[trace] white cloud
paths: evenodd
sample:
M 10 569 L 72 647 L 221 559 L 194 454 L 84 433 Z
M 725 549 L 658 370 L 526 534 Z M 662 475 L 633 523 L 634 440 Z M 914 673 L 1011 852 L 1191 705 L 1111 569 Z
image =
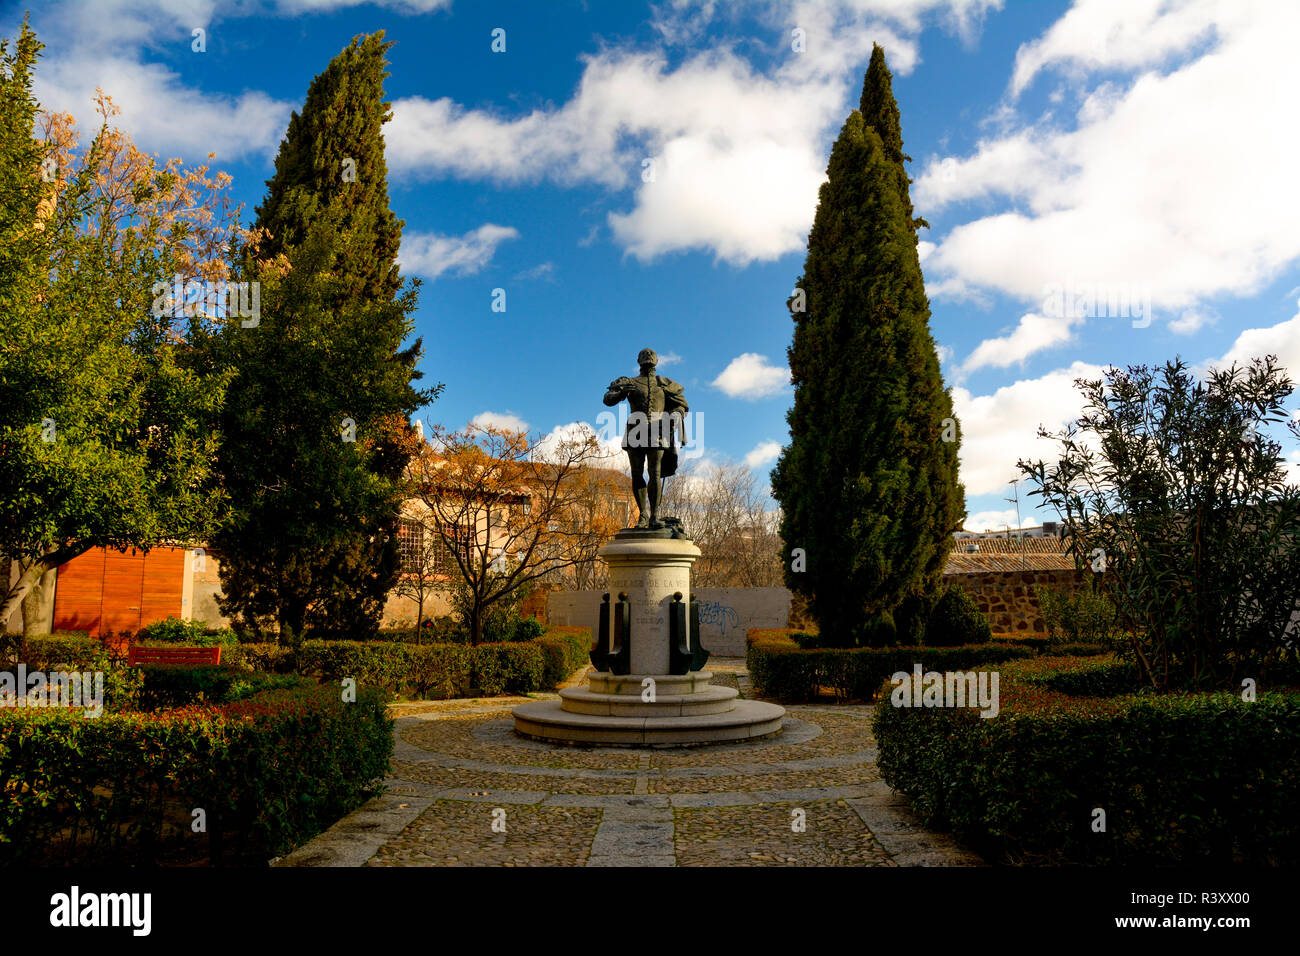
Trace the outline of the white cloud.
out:
M 1225 367 L 1235 363 L 1240 366 L 1246 366 L 1252 358 L 1261 358 L 1269 353 L 1278 356 L 1279 364 L 1286 368 L 1293 382 L 1300 382 L 1300 311 L 1290 319 L 1269 327 L 1243 330 L 1225 354 L 1217 360 L 1206 363 L 1206 365 Z
M 885 48 L 894 74 L 907 75 L 920 60 L 916 38 L 927 23 L 938 22 L 971 41 L 987 10 L 1000 7 L 1000 0 L 774 0 L 743 11 L 758 19 L 761 52 L 775 57 L 761 69 L 733 51 L 754 48 L 755 30 L 729 31 L 743 16 L 726 4 L 670 2 L 652 8 L 651 24 L 666 45 L 699 42 L 707 48 L 670 60 L 662 50 L 616 46 L 583 56 L 583 73 L 570 100 L 514 116 L 492 109 L 468 108 L 447 98 L 406 97 L 393 102 L 394 119 L 385 128 L 388 167 L 396 178 L 447 176 L 511 183 L 547 179 L 566 185 L 592 183 L 619 190 L 635 189 L 628 207 L 609 214 L 616 240 L 633 255 L 648 260 L 677 250 L 701 249 L 737 266 L 802 250 L 824 174 L 828 144 L 857 98 L 861 72 L 875 41 Z M 254 13 L 284 16 L 332 12 L 361 5 L 361 0 L 106 0 L 87 18 L 80 3 L 55 5 L 40 14 L 55 40 L 38 76 L 38 92 L 47 106 L 84 115 L 96 82 L 102 82 L 124 108 L 123 124 L 145 148 L 199 158 L 215 147 L 220 159 L 275 152 L 294 103 L 277 101 L 257 91 L 226 97 L 185 85 L 180 76 L 143 58 L 149 48 L 189 42 L 193 27 L 248 30 L 242 19 Z M 445 9 L 451 0 L 378 0 L 379 6 L 405 14 Z M 657 183 L 641 182 L 642 159 L 659 160 Z M 792 52 L 790 32 L 795 24 L 807 34 L 806 51 Z
M 754 353 L 745 353 L 732 360 L 724 370 L 711 384 L 719 388 L 730 397 L 752 400 L 779 393 L 790 381 L 788 369 L 769 364 L 765 356 Z
M 1043 316 L 1031 313 L 1022 316 L 1016 328 L 1006 336 L 983 340 L 961 366 L 961 372 L 967 374 L 983 367 L 1005 368 L 1016 363 L 1021 363 L 1029 356 L 1039 351 L 1064 344 L 1072 338 L 1071 328 L 1078 320 L 1069 316 L 1059 317 Z
M 77 119 L 83 145 L 88 145 L 100 122 L 93 103 L 96 87 L 102 87 L 121 111 L 110 123 L 129 133 L 134 142 L 146 151 L 159 153 L 162 161 L 177 155 L 191 165 L 203 162 L 211 151 L 220 163 L 259 154 L 271 157 L 279 144 L 293 110 L 291 105 L 256 90 L 232 96 L 202 91 L 182 85 L 177 74 L 159 65 L 134 62 L 117 55 L 88 55 L 84 57 L 53 57 L 36 70 L 33 89 L 43 109 L 70 113 Z
M 1022 515 L 1018 520 L 1016 510 L 1012 508 L 1004 510 L 990 510 L 978 512 L 968 516 L 964 522 L 964 530 L 975 532 L 1003 530 L 1007 528 L 1034 527 L 1040 523 L 1033 514 L 1024 515 L 1022 507 Z
M 1193 334 L 1201 329 L 1205 324 L 1212 324 L 1218 319 L 1212 310 L 1204 308 L 1186 309 L 1179 317 L 1170 321 L 1169 326 L 1170 330 L 1176 334 L 1185 335 Z
M 682 357 L 673 351 L 659 355 L 658 366 L 661 367 L 672 364 L 679 363 L 682 361 Z
M 548 261 L 515 274 L 513 279 L 523 281 L 542 279 L 549 281 L 554 281 L 552 277 L 555 271 L 555 263 Z
M 1037 302 L 1048 285 L 1072 282 L 1140 287 L 1148 290 L 1159 318 L 1192 309 L 1213 296 L 1251 294 L 1300 257 L 1300 190 L 1295 189 L 1294 156 L 1300 153 L 1300 124 L 1278 120 L 1293 112 L 1293 91 L 1300 88 L 1300 60 L 1293 55 L 1294 36 L 1300 35 L 1300 5 L 1197 2 L 1178 6 L 1146 3 L 1136 15 L 1128 4 L 1078 4 L 1101 23 L 1093 33 L 1114 39 L 1094 62 L 1085 55 L 1089 40 L 1058 26 L 1048 33 L 1059 37 L 1033 56 L 1024 53 L 1022 81 L 1045 63 L 1076 62 L 1090 68 L 1152 66 L 1174 51 L 1186 52 L 1189 60 L 1118 83 L 1111 76 L 1088 92 L 1070 131 L 1049 115 L 979 144 L 971 156 L 948 163 L 933 160 L 918 179 L 915 197 L 918 211 L 929 216 L 956 201 L 1000 197 L 1016 205 L 951 228 L 926 261 L 933 295 L 958 296 L 991 289 L 1026 302 Z M 1249 174 L 1243 174 L 1241 143 L 1250 143 Z
M 488 223 L 459 237 L 428 233 L 410 233 L 403 236 L 399 259 L 403 271 L 433 279 L 448 271 L 463 275 L 477 273 L 492 259 L 498 245 L 503 241 L 518 238 L 519 234 L 516 229 Z
M 595 436 L 600 449 L 599 458 L 587 463 L 594 467 L 619 468 L 627 461 L 621 445 L 621 436 L 603 434 L 589 423 L 576 421 L 556 426 L 537 443 L 537 455 L 543 460 L 555 460 L 559 455 L 561 447 L 567 444 L 584 442 L 588 437 Z
M 807 148 L 806 142 L 762 140 L 741 143 L 723 142 L 702 131 L 699 135 L 680 136 L 667 143 L 657 158 L 655 182 L 643 183 L 637 191 L 635 208 L 628 214 L 610 213 L 607 219 L 615 239 L 640 260 L 650 261 L 666 253 L 694 248 L 714 252 L 719 259 L 741 266 L 755 260 L 770 261 L 804 246 L 824 171 L 824 159 Z
M 769 30 L 776 64 L 764 73 L 732 50 L 755 39 L 710 34 L 708 48 L 672 64 L 662 52 L 618 48 L 587 56 L 577 90 L 567 102 L 513 117 L 491 109 L 469 109 L 446 98 L 408 97 L 394 102 L 394 119 L 386 132 L 389 164 L 395 175 L 415 178 L 447 175 L 509 183 L 549 180 L 566 185 L 593 183 L 617 190 L 635 188 L 631 208 L 611 212 L 607 219 L 617 242 L 642 261 L 683 250 L 704 250 L 733 265 L 772 260 L 804 248 L 825 168 L 828 143 L 857 99 L 861 72 L 875 42 L 882 43 L 894 74 L 907 75 L 920 60 L 914 38 L 926 20 L 937 19 L 969 38 L 995 0 L 809 0 L 750 7 Z M 652 25 L 669 46 L 692 41 L 736 11 L 719 5 L 670 2 L 653 8 Z M 789 50 L 793 24 L 807 33 L 805 53 Z M 646 179 L 645 160 L 654 160 L 654 181 Z
M 1131 68 L 1159 63 L 1210 35 L 1218 23 L 1234 14 L 1231 8 L 1245 5 L 1232 0 L 1225 4 L 1216 0 L 1186 2 L 1174 4 L 1156 0 L 1126 0 L 1122 4 L 1109 0 L 1076 0 L 1071 9 L 1039 39 L 1021 46 L 1017 53 L 1015 69 L 1011 83 L 1011 93 L 1018 96 L 1044 68 L 1056 65 L 1072 66 L 1078 71 L 1105 68 Z
M 744 456 L 744 464 L 751 469 L 757 468 L 777 460 L 782 450 L 782 445 L 778 442 L 769 440 L 760 443 Z
M 44 109 L 70 112 L 79 122 L 85 143 L 99 125 L 93 110 L 94 89 L 100 85 L 122 111 L 114 120 L 143 149 L 166 158 L 178 155 L 188 163 L 201 162 L 213 151 L 219 163 L 255 155 L 274 156 L 297 102 L 278 100 L 254 88 L 235 96 L 187 85 L 180 73 L 158 63 L 145 62 L 149 50 L 181 47 L 196 57 L 219 57 L 214 31 L 244 34 L 263 27 L 247 22 L 249 16 L 288 17 L 332 12 L 369 3 L 404 14 L 426 13 L 450 6 L 451 0 L 265 0 L 249 3 L 230 0 L 77 0 L 40 5 L 32 22 L 46 48 L 34 75 L 34 92 Z M 193 51 L 194 29 L 205 29 L 205 51 Z
M 1039 426 L 1055 431 L 1082 412 L 1083 399 L 1073 383 L 1079 378 L 1102 378 L 1102 368 L 1076 360 L 1069 368 L 1054 371 L 1037 379 L 1021 380 L 997 389 L 993 394 L 976 396 L 963 387 L 953 387 L 954 412 L 961 423 L 960 476 L 968 495 L 975 496 L 1007 490 L 1009 481 L 1022 477 L 1015 464 L 1021 458 L 1053 460 L 1057 447 L 1055 443 L 1035 437 Z
M 473 417 L 471 423 L 482 428 L 494 428 L 512 431 L 528 432 L 529 424 L 519 417 L 509 412 L 500 413 L 487 410 Z

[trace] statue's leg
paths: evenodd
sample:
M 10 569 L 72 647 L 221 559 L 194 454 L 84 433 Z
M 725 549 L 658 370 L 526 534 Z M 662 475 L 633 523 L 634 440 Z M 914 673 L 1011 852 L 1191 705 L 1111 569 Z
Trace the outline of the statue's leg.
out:
M 646 482 L 643 472 L 646 456 L 645 450 L 629 448 L 628 453 L 631 465 L 633 494 L 638 506 L 638 520 L 634 527 L 639 528 L 645 528 L 649 526 L 651 517 L 647 507 L 647 489 Z
M 658 518 L 658 507 L 661 495 L 662 481 L 660 474 L 662 457 L 663 453 L 661 449 L 652 449 L 647 452 L 647 463 L 649 474 L 648 490 L 649 494 L 650 518 L 648 526 L 652 529 L 657 529 L 663 527 Z

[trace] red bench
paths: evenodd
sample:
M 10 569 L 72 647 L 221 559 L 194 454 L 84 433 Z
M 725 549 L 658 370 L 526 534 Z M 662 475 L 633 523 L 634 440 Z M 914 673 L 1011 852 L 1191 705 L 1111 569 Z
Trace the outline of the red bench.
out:
M 128 666 L 153 665 L 215 665 L 220 663 L 221 647 L 169 647 L 131 646 L 128 652 Z

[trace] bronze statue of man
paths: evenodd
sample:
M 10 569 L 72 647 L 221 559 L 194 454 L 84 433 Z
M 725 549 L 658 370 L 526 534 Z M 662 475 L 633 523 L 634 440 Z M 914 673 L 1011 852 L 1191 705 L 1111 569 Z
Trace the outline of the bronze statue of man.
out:
M 642 529 L 657 529 L 665 527 L 658 514 L 663 479 L 675 473 L 677 466 L 676 436 L 680 422 L 683 446 L 685 442 L 684 417 L 689 410 L 681 384 L 655 374 L 658 358 L 654 350 L 646 348 L 638 354 L 639 374 L 636 378 L 621 377 L 611 382 L 604 398 L 604 405 L 613 406 L 625 399 L 629 402 L 631 412 L 622 444 L 630 459 L 633 493 L 639 507 L 639 519 L 635 527 Z M 648 479 L 642 472 L 648 469 Z

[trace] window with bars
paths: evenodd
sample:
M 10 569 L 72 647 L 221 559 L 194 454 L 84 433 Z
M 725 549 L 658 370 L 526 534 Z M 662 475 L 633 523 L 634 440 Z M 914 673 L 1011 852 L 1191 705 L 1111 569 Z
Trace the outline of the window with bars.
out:
M 435 541 L 432 559 L 433 571 L 440 574 L 455 575 L 461 573 L 455 557 L 440 533 L 431 532 L 438 535 Z M 468 561 L 471 557 L 471 537 L 467 526 L 459 524 L 449 524 L 442 527 L 447 531 L 462 559 Z
M 437 528 L 426 528 L 421 522 L 410 519 L 401 519 L 398 532 L 401 567 L 402 573 L 452 575 L 459 574 L 459 569 L 456 560 Z M 451 536 L 463 558 L 469 559 L 471 548 L 471 540 L 467 527 L 458 524 L 444 526 L 451 530 Z
M 424 527 L 417 521 L 406 519 L 402 519 L 399 524 L 398 535 L 401 573 L 417 573 L 421 572 L 424 556 Z

